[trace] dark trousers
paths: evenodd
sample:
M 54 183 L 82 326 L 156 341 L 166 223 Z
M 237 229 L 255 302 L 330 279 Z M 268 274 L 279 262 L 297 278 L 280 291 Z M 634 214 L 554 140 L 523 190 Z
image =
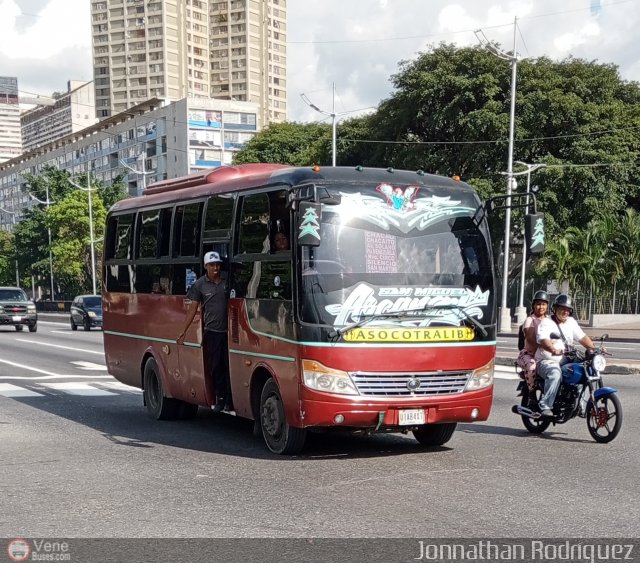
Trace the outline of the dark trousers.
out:
M 229 375 L 229 364 L 228 341 L 227 332 L 204 331 L 203 341 L 207 374 L 214 379 L 217 399 L 221 400 L 231 401 L 231 393 Z

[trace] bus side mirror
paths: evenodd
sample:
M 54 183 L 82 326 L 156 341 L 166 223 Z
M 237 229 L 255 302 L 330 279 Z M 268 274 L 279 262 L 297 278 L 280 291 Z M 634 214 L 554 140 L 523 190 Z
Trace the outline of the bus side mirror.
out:
M 299 207 L 298 214 L 297 243 L 302 246 L 316 247 L 320 245 L 321 241 L 320 232 L 321 204 L 309 202 L 301 202 Z
M 544 220 L 544 214 L 540 213 L 526 214 L 525 221 L 525 236 L 528 255 L 536 255 L 544 252 L 545 243 Z

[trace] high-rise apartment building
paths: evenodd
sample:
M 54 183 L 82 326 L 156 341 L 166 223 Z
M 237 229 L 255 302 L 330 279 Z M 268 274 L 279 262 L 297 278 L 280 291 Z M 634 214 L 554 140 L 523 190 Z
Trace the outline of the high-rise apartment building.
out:
M 21 117 L 23 151 L 28 151 L 90 126 L 96 122 L 95 112 L 94 89 L 92 82 L 70 80 L 67 84 L 67 92 L 59 96 L 52 105 L 40 106 L 23 113 Z
M 263 125 L 286 120 L 286 0 L 91 0 L 94 78 L 97 118 L 103 119 L 123 111 L 150 98 L 177 100 L 183 98 L 216 98 L 257 103 L 260 110 L 260 121 Z
M 0 163 L 9 160 L 21 154 L 22 148 L 19 101 L 18 96 L 18 82 L 16 77 L 6 77 L 0 76 Z

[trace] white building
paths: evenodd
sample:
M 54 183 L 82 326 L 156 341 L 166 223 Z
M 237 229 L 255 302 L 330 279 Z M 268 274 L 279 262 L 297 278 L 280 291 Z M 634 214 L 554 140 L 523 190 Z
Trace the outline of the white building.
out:
M 257 103 L 260 108 L 260 121 L 264 124 L 286 120 L 286 0 L 91 0 L 94 78 L 97 118 L 104 119 L 153 97 L 176 100 L 188 97 L 207 98 L 211 97 Z
M 20 113 L 18 95 L 18 82 L 16 77 L 8 77 L 0 76 L 0 163 L 18 156 L 22 151 L 22 145 L 20 125 Z
M 77 81 L 68 81 L 67 93 L 59 97 L 52 106 L 39 106 L 21 114 L 22 142 L 24 151 L 29 151 L 39 146 L 46 144 L 71 133 L 77 132 L 90 126 L 96 122 L 95 111 L 94 87 L 93 82 Z
M 33 203 L 25 189 L 23 173 L 39 174 L 45 166 L 53 166 L 76 175 L 89 173 L 108 185 L 117 177 L 124 175 L 130 195 L 140 195 L 145 186 L 154 181 L 181 176 L 203 169 L 231 163 L 234 154 L 260 130 L 259 107 L 256 103 L 211 99 L 204 100 L 186 99 L 171 103 L 157 99 L 152 99 L 86 128 L 24 153 L 0 165 L 0 207 L 17 210 L 16 223 L 20 220 L 22 213 Z M 11 230 L 13 217 L 0 212 L 0 229 Z

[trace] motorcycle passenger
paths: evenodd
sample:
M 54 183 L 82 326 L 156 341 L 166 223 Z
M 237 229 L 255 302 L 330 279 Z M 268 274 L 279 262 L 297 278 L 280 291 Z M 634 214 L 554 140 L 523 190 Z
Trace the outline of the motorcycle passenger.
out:
M 523 370 L 526 382 L 530 390 L 533 390 L 535 386 L 536 365 L 535 356 L 538 346 L 536 337 L 538 327 L 543 320 L 547 317 L 549 304 L 549 298 L 546 291 L 540 290 L 534 294 L 532 306 L 532 311 L 523 324 L 522 329 L 524 333 L 524 347 L 520 352 L 516 360 L 516 364 Z
M 552 317 L 544 319 L 539 325 L 537 335 L 538 348 L 535 355 L 538 366 L 538 374 L 545 380 L 544 392 L 539 402 L 539 406 L 542 416 L 553 417 L 553 406 L 561 381 L 561 366 L 570 361 L 564 355 L 565 351 L 573 345 L 575 339 L 592 353 L 595 348 L 590 337 L 586 335 L 575 319 L 571 315 L 573 311 L 573 302 L 571 296 L 564 294 L 559 294 L 554 301 L 552 308 L 553 313 Z M 556 333 L 561 338 L 551 338 L 552 333 Z

